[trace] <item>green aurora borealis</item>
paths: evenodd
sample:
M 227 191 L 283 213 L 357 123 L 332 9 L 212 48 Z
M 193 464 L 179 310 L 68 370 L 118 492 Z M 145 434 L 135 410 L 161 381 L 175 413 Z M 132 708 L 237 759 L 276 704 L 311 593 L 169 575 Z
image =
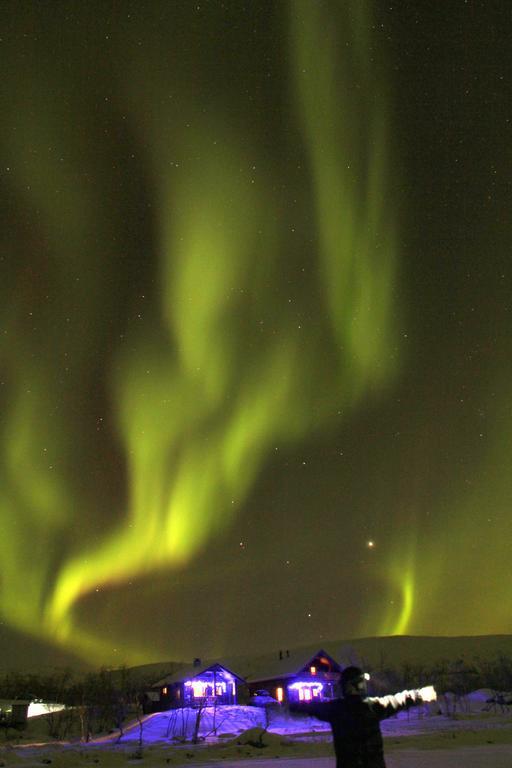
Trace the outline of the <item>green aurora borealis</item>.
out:
M 510 68 L 506 73 L 507 26 L 499 3 L 453 5 L 440 20 L 427 6 L 403 9 L 360 2 L 155 2 L 2 4 L 0 332 L 2 418 L 0 426 L 0 607 L 5 625 L 100 663 L 137 662 L 270 649 L 329 638 L 382 634 L 476 634 L 512 631 L 509 604 L 511 550 L 510 261 Z

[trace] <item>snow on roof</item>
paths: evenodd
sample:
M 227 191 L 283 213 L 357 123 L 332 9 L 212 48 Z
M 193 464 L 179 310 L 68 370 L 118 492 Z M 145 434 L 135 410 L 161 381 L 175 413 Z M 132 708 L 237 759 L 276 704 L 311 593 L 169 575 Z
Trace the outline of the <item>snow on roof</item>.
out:
M 333 663 L 335 671 L 341 671 L 341 667 L 331 655 L 317 646 L 309 646 L 290 650 L 282 650 L 282 659 L 279 651 L 255 657 L 233 657 L 226 659 L 210 660 L 198 666 L 189 665 L 155 683 L 152 687 L 161 687 L 192 678 L 217 666 L 225 669 L 239 679 L 249 682 L 255 682 L 296 676 L 303 669 L 317 656 L 325 656 Z
M 316 656 L 326 656 L 334 666 L 335 671 L 341 671 L 341 668 L 334 658 L 323 649 L 316 646 L 308 646 L 308 647 L 282 652 L 282 659 L 277 652 L 247 660 L 247 664 L 243 676 L 249 682 L 263 681 L 283 677 L 291 677 L 299 673 L 312 662 Z
M 242 682 L 240 675 L 233 671 L 218 660 L 208 661 L 201 664 L 194 664 L 183 667 L 177 671 L 153 684 L 152 688 L 158 688 L 191 679 L 209 671 L 213 671 L 224 670 Z

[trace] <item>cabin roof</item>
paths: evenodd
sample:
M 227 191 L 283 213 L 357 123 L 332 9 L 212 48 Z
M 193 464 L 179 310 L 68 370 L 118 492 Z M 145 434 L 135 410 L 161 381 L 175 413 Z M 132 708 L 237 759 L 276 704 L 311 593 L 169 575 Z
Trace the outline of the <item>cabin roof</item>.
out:
M 190 665 L 182 668 L 155 683 L 152 687 L 161 687 L 196 677 L 201 674 L 216 667 L 224 669 L 240 681 L 253 682 L 292 677 L 298 674 L 317 656 L 324 656 L 329 659 L 333 666 L 334 671 L 341 672 L 341 667 L 329 653 L 317 646 L 309 646 L 304 648 L 287 651 L 282 651 L 283 658 L 279 658 L 279 652 L 274 652 L 251 658 L 233 657 L 229 659 L 210 660 L 200 665 Z
M 155 688 L 182 682 L 197 677 L 206 672 L 223 670 L 227 672 L 239 681 L 243 683 L 243 679 L 224 664 L 217 661 L 208 661 L 198 665 L 189 665 L 178 670 L 155 683 L 152 687 Z
M 334 671 L 341 672 L 341 667 L 332 656 L 322 649 L 316 646 L 287 651 L 283 651 L 283 658 L 279 658 L 279 653 L 268 654 L 249 660 L 248 661 L 244 676 L 247 682 L 253 682 L 292 677 L 300 673 L 316 656 L 325 656 L 332 664 Z

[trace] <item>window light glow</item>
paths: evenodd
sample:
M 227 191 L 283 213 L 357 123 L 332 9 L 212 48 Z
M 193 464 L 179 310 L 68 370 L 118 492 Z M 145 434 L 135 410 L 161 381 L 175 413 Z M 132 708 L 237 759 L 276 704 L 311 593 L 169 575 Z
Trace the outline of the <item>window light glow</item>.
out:
M 317 674 L 317 670 L 316 666 L 311 666 L 310 668 L 310 672 L 312 676 L 315 676 Z
M 295 691 L 298 695 L 299 701 L 309 701 L 313 698 L 321 698 L 324 685 L 318 681 L 313 682 L 311 681 L 298 681 L 288 686 L 288 690 L 292 692 L 292 699 L 296 700 Z
M 192 688 L 193 698 L 202 698 L 212 696 L 223 696 L 227 691 L 227 685 L 225 681 L 216 680 L 214 689 L 214 685 L 213 680 L 203 679 L 194 679 L 185 681 L 185 687 Z M 232 686 L 233 696 L 236 692 L 235 683 L 232 681 Z
M 202 681 L 198 680 L 196 681 L 192 681 L 192 686 L 194 698 L 201 698 L 205 696 L 206 688 L 206 684 Z
M 282 703 L 284 696 L 284 692 L 282 687 L 278 687 L 276 690 L 276 697 L 278 701 Z

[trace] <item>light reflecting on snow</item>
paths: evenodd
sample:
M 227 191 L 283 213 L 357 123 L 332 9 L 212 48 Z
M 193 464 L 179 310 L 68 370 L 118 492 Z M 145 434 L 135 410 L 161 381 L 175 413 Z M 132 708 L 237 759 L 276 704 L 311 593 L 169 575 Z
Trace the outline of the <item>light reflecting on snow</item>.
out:
M 64 704 L 54 703 L 50 702 L 46 702 L 32 701 L 28 708 L 28 712 L 27 717 L 30 718 L 55 712 L 63 710 L 65 708 Z

